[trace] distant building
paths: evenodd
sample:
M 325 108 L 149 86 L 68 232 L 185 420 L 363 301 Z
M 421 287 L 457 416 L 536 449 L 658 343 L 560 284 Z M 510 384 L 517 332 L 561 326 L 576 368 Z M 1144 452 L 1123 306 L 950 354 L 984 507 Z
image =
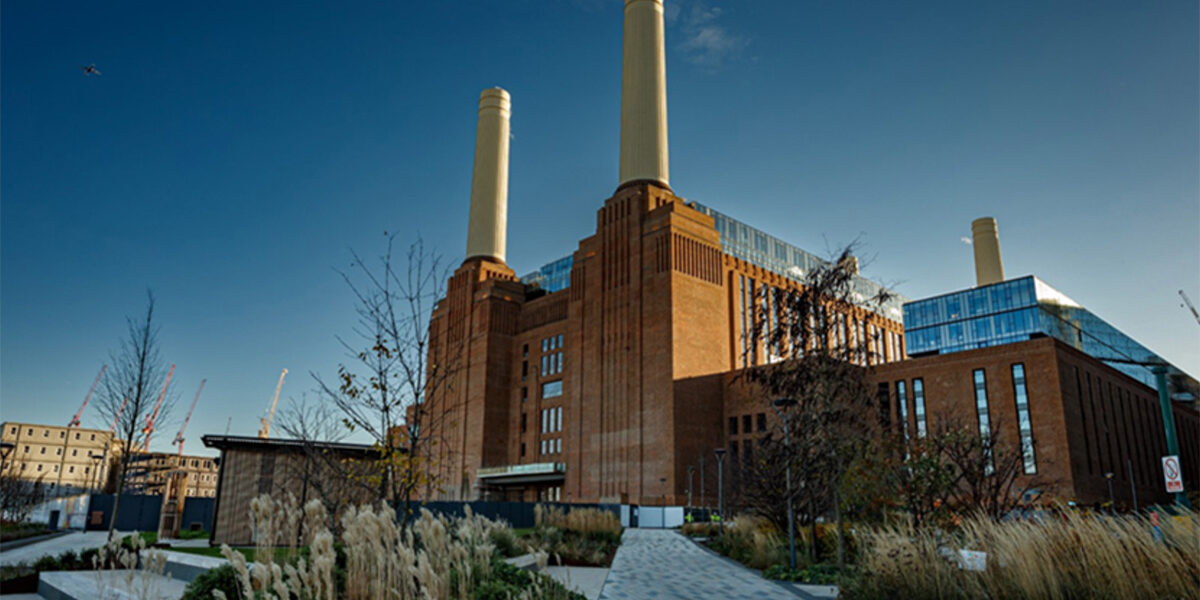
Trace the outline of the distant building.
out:
M 216 497 L 218 468 L 214 457 L 184 455 L 168 452 L 136 453 L 129 462 L 125 492 L 155 495 L 162 494 L 171 474 L 183 471 L 186 476 L 186 497 Z
M 116 447 L 111 433 L 107 431 L 28 423 L 4 422 L 0 424 L 0 441 L 13 444 L 13 448 L 3 462 L 4 473 L 43 483 L 47 493 L 53 496 L 70 495 L 98 489 L 104 486 Z

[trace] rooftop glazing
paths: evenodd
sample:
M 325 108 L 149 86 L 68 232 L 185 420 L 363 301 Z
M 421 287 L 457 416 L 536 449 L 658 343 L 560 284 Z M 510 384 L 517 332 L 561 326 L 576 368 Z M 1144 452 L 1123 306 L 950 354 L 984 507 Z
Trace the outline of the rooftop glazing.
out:
M 1102 361 L 1153 388 L 1157 386 L 1148 366 L 1119 361 L 1168 364 L 1165 360 L 1037 277 L 1028 276 L 911 302 L 903 306 L 907 352 L 911 356 L 949 353 L 1022 341 L 1035 337 L 1050 336 Z M 1197 382 L 1175 367 L 1168 365 L 1168 377 L 1174 395 L 1183 399 L 1196 394 Z
M 706 206 L 691 202 L 692 207 L 714 218 L 715 227 L 720 234 L 722 250 L 726 253 L 793 280 L 802 281 L 811 268 L 829 263 L 808 252 Z M 522 282 L 553 292 L 569 287 L 573 255 L 569 255 L 549 263 L 521 278 Z M 856 275 L 854 287 L 861 300 L 875 296 L 884 285 Z M 878 311 L 882 316 L 899 321 L 902 316 L 902 305 L 909 299 L 895 294 L 893 298 Z

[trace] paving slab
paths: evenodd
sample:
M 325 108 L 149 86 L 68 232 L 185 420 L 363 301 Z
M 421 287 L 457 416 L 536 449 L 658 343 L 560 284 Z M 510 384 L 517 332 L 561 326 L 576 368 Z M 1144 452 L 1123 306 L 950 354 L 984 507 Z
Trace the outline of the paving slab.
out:
M 38 594 L 47 600 L 80 600 L 102 598 L 109 600 L 176 600 L 183 595 L 187 584 L 169 577 L 136 571 L 131 583 L 126 581 L 126 571 L 105 570 L 103 571 L 69 571 L 41 572 L 39 582 Z
M 561 583 L 570 590 L 580 593 L 590 600 L 598 600 L 600 596 L 610 569 L 601 567 L 548 566 L 542 572 Z
M 627 529 L 622 538 L 622 544 L 618 550 L 599 599 L 605 600 L 679 599 L 684 600 L 751 600 L 782 599 L 793 600 L 801 595 L 764 578 L 757 572 L 704 550 L 675 531 L 658 529 Z
M 78 553 L 84 550 L 101 547 L 107 542 L 108 536 L 107 531 L 89 531 L 87 532 L 77 532 L 17 548 L 0 552 L 0 564 L 5 566 L 18 564 L 23 562 L 31 564 L 43 556 L 52 555 L 56 556 L 68 550 L 72 550 Z M 118 532 L 121 537 L 128 536 L 130 532 Z

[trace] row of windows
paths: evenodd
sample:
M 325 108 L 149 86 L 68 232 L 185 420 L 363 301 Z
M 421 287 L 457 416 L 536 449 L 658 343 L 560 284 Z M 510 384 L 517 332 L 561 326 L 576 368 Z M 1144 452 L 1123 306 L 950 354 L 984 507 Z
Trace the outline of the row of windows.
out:
M 555 375 L 562 372 L 563 368 L 563 352 L 560 351 L 542 355 L 541 360 L 541 376 Z
M 541 433 L 547 433 L 560 432 L 562 429 L 562 407 L 556 407 L 541 410 Z
M 927 437 L 927 429 L 923 378 L 914 378 L 912 382 L 913 413 L 916 423 L 916 437 L 921 438 Z M 908 394 L 908 387 L 905 379 L 895 382 L 898 412 L 903 439 L 906 443 L 910 439 L 908 428 L 909 419 Z
M 541 440 L 541 454 L 557 454 L 561 453 L 561 438 L 556 438 L 554 439 L 545 439 Z
M 1036 474 L 1036 460 L 1024 366 L 1021 362 L 1011 365 L 1011 371 L 1016 409 L 1018 417 L 1018 430 L 1023 462 L 1023 470 L 1025 474 Z M 987 439 L 991 433 L 988 403 L 985 369 L 975 369 L 973 373 L 977 419 L 980 436 Z M 994 470 L 993 457 L 989 456 L 988 471 Z
M 11 426 L 9 431 L 11 435 L 17 435 L 18 431 L 18 426 Z M 66 434 L 66 430 L 60 430 L 58 437 L 60 439 L 65 439 Z M 46 438 L 50 437 L 50 430 L 43 430 L 43 437 Z M 34 435 L 34 428 L 28 428 L 26 434 L 30 436 Z M 81 440 L 81 432 L 75 432 L 74 437 L 75 440 Z M 94 433 L 89 433 L 90 441 L 94 441 L 96 439 Z
M 1094 476 L 1110 473 L 1119 481 L 1128 481 L 1131 475 L 1145 486 L 1162 486 L 1160 456 L 1166 453 L 1165 437 L 1162 427 L 1161 410 L 1157 402 L 1131 392 L 1125 387 L 1087 372 L 1081 373 L 1079 367 L 1074 367 L 1075 394 L 1084 435 L 1083 443 L 1087 473 Z
M 767 331 L 774 331 L 779 323 L 781 310 L 775 300 L 777 288 L 758 282 L 744 275 L 739 275 L 740 316 L 742 336 L 742 367 L 758 364 L 758 353 L 763 352 L 768 363 L 776 362 L 788 356 L 802 356 L 809 348 L 802 348 L 799 340 L 794 340 L 789 346 L 782 340 L 773 340 L 768 347 L 757 338 L 755 318 L 765 314 Z M 835 313 L 832 336 L 837 348 L 852 350 L 852 361 L 863 366 L 896 361 L 903 358 L 903 336 L 878 326 L 863 319 L 849 317 L 844 313 Z M 819 329 L 810 317 L 809 330 Z M 763 298 L 761 306 L 757 305 L 759 295 Z M 769 293 L 763 294 L 763 289 L 769 289 Z
M 741 429 L 741 433 L 746 434 L 752 433 L 752 418 L 754 418 L 755 431 L 760 432 L 766 432 L 766 417 L 765 413 L 757 413 L 757 415 L 741 415 L 741 421 L 742 425 Z M 738 425 L 739 419 L 736 415 L 729 418 L 729 436 L 738 435 L 739 431 Z
M 42 472 L 44 464 L 36 463 L 34 471 Z M 45 465 L 47 466 L 52 466 L 52 472 L 59 472 L 59 464 Z M 30 464 L 22 462 L 19 470 L 25 471 Z M 75 466 L 71 465 L 68 465 L 67 473 L 75 473 Z M 90 474 L 90 467 L 84 466 L 83 472 L 85 475 Z M 51 471 L 51 469 L 47 469 L 47 471 Z

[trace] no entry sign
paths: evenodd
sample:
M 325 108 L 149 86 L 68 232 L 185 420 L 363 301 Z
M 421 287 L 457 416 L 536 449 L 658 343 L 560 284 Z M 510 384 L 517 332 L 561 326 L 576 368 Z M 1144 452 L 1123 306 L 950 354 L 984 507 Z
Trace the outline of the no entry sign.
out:
M 1179 460 L 1178 455 L 1169 455 L 1162 457 L 1162 461 L 1164 477 L 1167 492 L 1174 493 L 1184 491 Z

